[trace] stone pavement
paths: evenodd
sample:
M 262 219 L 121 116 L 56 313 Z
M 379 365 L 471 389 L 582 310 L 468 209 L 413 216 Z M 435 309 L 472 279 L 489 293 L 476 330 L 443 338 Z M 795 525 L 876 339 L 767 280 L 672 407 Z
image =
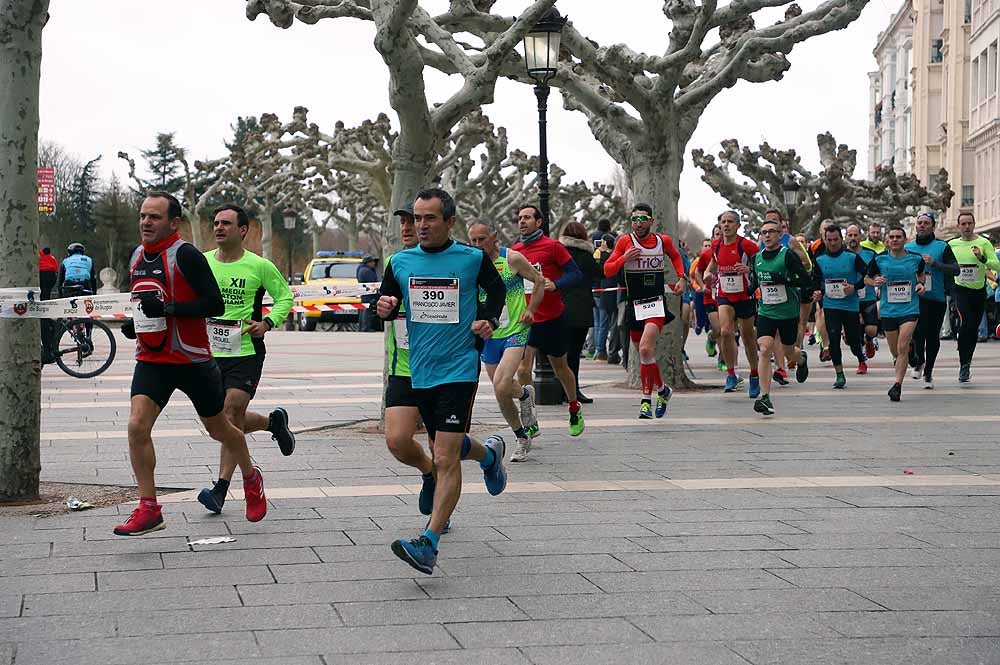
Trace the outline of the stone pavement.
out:
M 259 663 L 268 665 L 396 663 L 410 655 L 427 664 L 675 663 L 684 665 L 889 663 L 934 664 L 1000 663 L 1000 455 L 997 446 L 1000 343 L 981 345 L 969 388 L 958 388 L 954 342 L 945 342 L 935 392 L 922 391 L 908 378 L 901 403 L 890 405 L 888 355 L 883 346 L 868 377 L 848 376 L 848 390 L 833 392 L 831 370 L 814 363 L 810 382 L 773 390 L 778 416 L 765 421 L 754 414 L 745 393 L 677 393 L 664 420 L 637 421 L 637 395 L 620 387 L 621 368 L 583 361 L 583 382 L 597 402 L 585 409 L 588 429 L 578 440 L 566 435 L 564 407 L 542 407 L 542 434 L 528 463 L 511 466 L 508 492 L 489 498 L 471 465 L 451 535 L 444 536 L 436 575 L 424 577 L 393 557 L 387 543 L 419 534 L 425 521 L 415 507 L 419 477 L 390 458 L 379 436 L 348 427 L 300 434 L 296 454 L 283 458 L 267 435 L 254 435 L 251 448 L 264 470 L 271 508 L 265 521 L 249 525 L 235 496 L 221 516 L 207 515 L 188 490 L 211 483 L 219 447 L 204 436 L 188 402 L 176 395 L 156 430 L 159 484 L 164 490 L 166 529 L 144 538 L 119 538 L 110 531 L 133 508 L 127 505 L 44 519 L 0 518 L 0 664 Z M 297 429 L 315 428 L 379 416 L 381 351 L 379 335 L 280 332 L 269 335 L 270 356 L 256 408 L 286 405 Z M 125 435 L 131 358 L 121 356 L 107 375 L 91 381 L 72 379 L 47 366 L 43 378 L 43 476 L 50 481 L 132 484 Z M 476 407 L 477 433 L 502 430 L 489 388 L 484 385 Z M 689 348 L 699 380 L 720 383 L 701 346 L 704 338 L 692 338 Z M 191 541 L 220 534 L 237 538 L 234 543 L 196 547 Z

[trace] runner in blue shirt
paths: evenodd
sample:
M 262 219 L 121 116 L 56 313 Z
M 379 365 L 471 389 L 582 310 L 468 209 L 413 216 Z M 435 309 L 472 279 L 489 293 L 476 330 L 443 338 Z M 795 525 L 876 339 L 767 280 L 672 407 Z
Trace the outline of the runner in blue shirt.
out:
M 953 278 L 960 274 L 960 268 L 948 243 L 935 237 L 934 230 L 937 217 L 931 212 L 919 213 L 915 223 L 916 238 L 904 246 L 907 251 L 921 255 L 925 264 L 925 290 L 919 299 L 920 315 L 913 337 L 908 363 L 913 369 L 912 379 L 923 379 L 923 388 L 933 389 L 933 370 L 940 347 L 940 333 L 947 310 L 947 299 L 945 287 L 946 274 Z
M 893 225 L 888 228 L 887 241 L 888 251 L 875 257 L 869 265 L 865 282 L 868 287 L 880 286 L 880 310 L 882 324 L 895 366 L 895 382 L 888 392 L 891 401 L 898 402 L 901 396 L 901 387 L 908 363 L 908 350 L 920 313 L 919 297 L 925 293 L 925 263 L 920 255 L 908 251 L 903 247 L 906 240 L 905 230 L 900 225 Z
M 498 327 L 507 289 L 489 257 L 479 249 L 454 242 L 449 235 L 456 222 L 456 204 L 446 191 L 434 187 L 418 193 L 412 209 L 419 245 L 395 254 L 385 270 L 376 307 L 378 317 L 391 321 L 399 315 L 400 305 L 404 305 L 409 342 L 412 394 L 433 445 L 435 488 L 430 520 L 422 536 L 411 540 L 397 540 L 390 545 L 394 554 L 420 572 L 431 575 L 435 566 L 439 539 L 457 504 L 461 490 L 461 459 L 478 460 L 490 495 L 500 494 L 506 487 L 506 472 L 503 465 L 506 444 L 500 436 L 490 436 L 483 445 L 467 434 L 479 376 L 479 349 Z M 480 286 L 486 294 L 485 303 L 478 302 Z

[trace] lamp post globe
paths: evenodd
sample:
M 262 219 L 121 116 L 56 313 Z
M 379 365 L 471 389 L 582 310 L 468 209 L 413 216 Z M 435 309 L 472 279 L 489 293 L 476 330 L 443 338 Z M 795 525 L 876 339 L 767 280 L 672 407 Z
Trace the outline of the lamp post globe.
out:
M 542 16 L 530 32 L 523 39 L 525 63 L 528 75 L 539 85 L 543 85 L 557 74 L 562 29 L 568 19 L 561 16 L 556 8 L 552 7 Z
M 783 199 L 790 225 L 794 224 L 794 214 L 797 202 L 798 194 L 800 186 L 797 180 L 790 172 L 786 176 L 782 185 Z

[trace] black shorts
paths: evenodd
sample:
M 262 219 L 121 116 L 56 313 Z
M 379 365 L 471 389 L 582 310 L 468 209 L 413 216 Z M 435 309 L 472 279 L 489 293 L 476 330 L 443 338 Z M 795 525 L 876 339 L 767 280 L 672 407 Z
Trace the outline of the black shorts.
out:
M 756 326 L 756 330 L 757 338 L 766 337 L 776 337 L 776 332 L 780 338 L 781 343 L 787 346 L 793 346 L 797 343 L 799 318 L 785 319 L 774 319 L 764 316 L 758 316 Z
M 811 304 L 813 295 L 815 293 L 816 289 L 812 287 L 800 287 L 800 304 Z
M 874 301 L 861 302 L 860 316 L 864 326 L 879 326 L 878 301 Z
M 726 306 L 733 308 L 738 319 L 749 319 L 756 317 L 756 302 L 752 299 L 740 300 L 731 302 L 721 296 L 717 299 L 719 307 Z
M 706 313 L 718 313 L 718 305 L 714 303 L 706 303 L 704 306 Z
M 910 322 L 916 322 L 919 318 L 919 314 L 914 314 L 901 317 L 882 317 L 881 320 L 882 329 L 887 332 L 896 331 L 900 328 L 903 323 Z
M 131 391 L 131 396 L 143 395 L 151 399 L 162 409 L 166 407 L 173 392 L 179 390 L 187 395 L 199 416 L 206 418 L 216 416 L 224 410 L 225 396 L 221 372 L 215 358 L 205 362 L 179 365 L 175 364 L 157 364 L 141 361 L 137 362 L 134 369 Z
M 532 324 L 528 337 L 527 345 L 551 357 L 558 357 L 565 356 L 568 351 L 569 337 L 569 331 L 564 316 L 560 315 L 556 318 L 545 322 Z
M 247 393 L 252 399 L 255 395 L 262 373 L 265 354 L 256 354 L 248 356 L 228 357 L 215 357 L 222 375 L 224 390 L 237 389 Z
M 385 408 L 404 407 L 410 407 L 415 408 L 419 406 L 417 396 L 412 386 L 411 377 L 407 376 L 389 376 L 387 382 L 385 392 Z
M 430 388 L 416 389 L 412 390 L 423 422 L 430 438 L 434 439 L 437 432 L 468 433 L 471 422 L 471 418 L 478 382 L 458 382 L 438 385 Z

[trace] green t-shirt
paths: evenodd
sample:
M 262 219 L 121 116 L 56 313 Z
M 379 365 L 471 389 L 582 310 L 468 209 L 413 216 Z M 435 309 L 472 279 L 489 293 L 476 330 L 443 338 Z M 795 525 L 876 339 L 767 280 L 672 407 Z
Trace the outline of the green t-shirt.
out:
M 951 239 L 948 244 L 960 268 L 960 274 L 954 278 L 954 285 L 974 290 L 984 289 L 985 285 L 985 268 L 1000 272 L 1000 260 L 996 255 L 996 251 L 988 240 L 981 236 L 976 236 L 968 242 L 960 237 Z M 978 247 L 986 260 L 985 262 L 980 261 L 972 251 L 972 247 Z
M 395 320 L 387 322 L 385 339 L 386 343 L 386 353 L 388 357 L 388 372 L 390 376 L 410 377 L 408 334 L 405 307 L 401 302 L 398 316 Z M 386 268 L 391 264 L 392 254 L 386 260 Z
M 217 250 L 212 250 L 204 254 L 217 281 L 225 304 L 225 311 L 222 317 L 209 320 L 209 337 L 214 357 L 239 357 L 265 353 L 263 339 L 256 339 L 245 333 L 245 321 L 262 321 L 262 303 L 265 292 L 275 301 L 267 317 L 276 327 L 286 318 L 292 307 L 294 300 L 290 289 L 284 277 L 273 263 L 245 249 L 243 255 L 237 262 L 219 262 L 216 257 Z
M 798 319 L 800 314 L 799 289 L 794 285 L 795 280 L 787 264 L 790 249 L 782 246 L 772 258 L 765 258 L 766 250 L 759 251 L 754 258 L 754 268 L 760 291 L 760 299 L 758 303 L 758 315 L 775 320 Z

